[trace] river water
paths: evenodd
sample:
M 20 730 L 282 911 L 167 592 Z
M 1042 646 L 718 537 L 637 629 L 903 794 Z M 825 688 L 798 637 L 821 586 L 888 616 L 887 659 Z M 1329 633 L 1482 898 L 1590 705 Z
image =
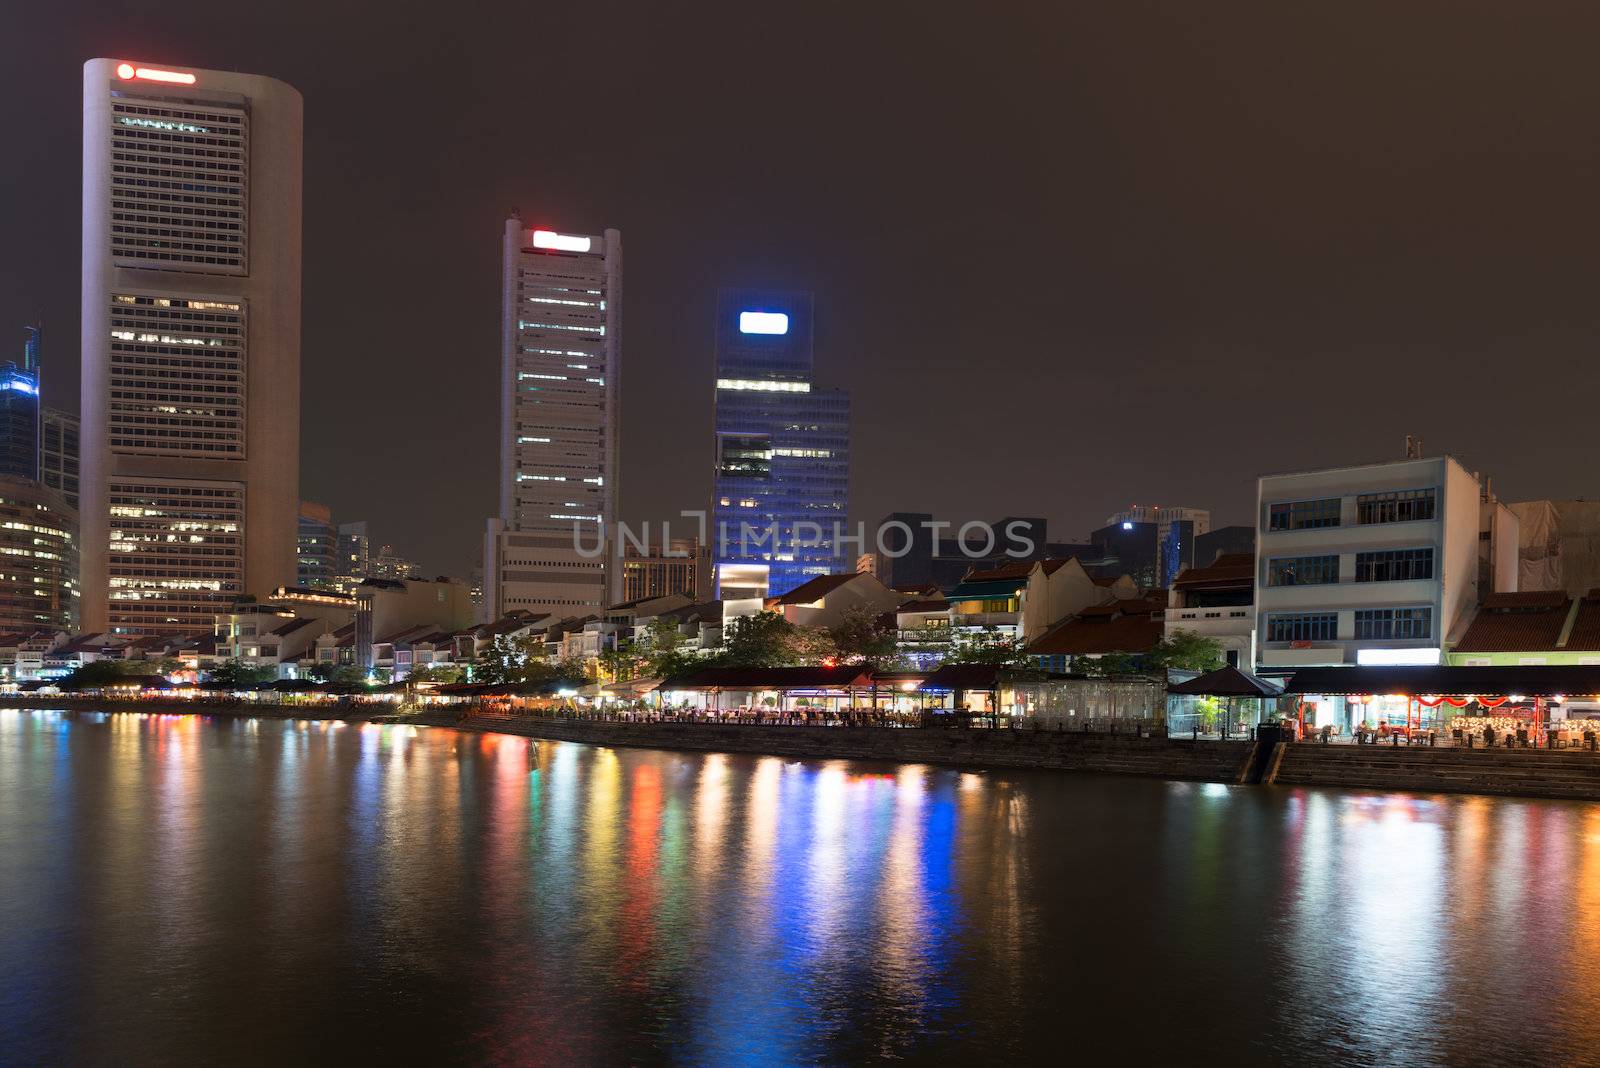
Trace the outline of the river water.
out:
M 138 1064 L 366 1062 L 832 1064 L 888 1059 L 942 1063 L 1131 1061 L 1394 1065 L 1600 1064 L 1600 805 L 1191 784 L 1120 778 L 626 750 L 434 729 L 235 719 L 1 711 L 0 716 L 0 1063 Z

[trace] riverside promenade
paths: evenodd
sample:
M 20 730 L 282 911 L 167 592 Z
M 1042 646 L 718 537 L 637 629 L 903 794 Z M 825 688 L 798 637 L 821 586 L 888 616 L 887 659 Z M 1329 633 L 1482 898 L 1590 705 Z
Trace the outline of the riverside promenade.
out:
M 806 726 L 717 722 L 634 722 L 573 717 L 449 711 L 397 712 L 392 704 L 360 701 L 306 704 L 144 699 L 114 700 L 62 696 L 41 697 L 13 696 L 0 701 L 0 707 L 73 712 L 108 712 L 410 724 L 608 746 L 780 756 L 797 759 L 936 764 L 971 769 L 1035 769 L 1133 775 L 1185 781 L 1243 784 L 1252 769 L 1265 769 L 1258 782 L 1267 787 L 1327 787 L 1424 793 L 1454 793 L 1600 801 L 1600 755 L 1583 750 L 1496 749 L 1207 740 L 1117 733 L 1007 729 L 814 725 Z

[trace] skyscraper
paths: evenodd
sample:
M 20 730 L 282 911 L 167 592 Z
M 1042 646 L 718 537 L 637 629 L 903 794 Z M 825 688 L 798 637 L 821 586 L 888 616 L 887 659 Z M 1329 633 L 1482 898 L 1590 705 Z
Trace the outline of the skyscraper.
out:
M 716 432 L 712 538 L 716 546 L 718 596 L 729 598 L 781 595 L 819 574 L 853 570 L 854 552 L 846 560 L 835 553 L 834 528 L 846 522 L 849 466 L 849 395 L 843 391 L 813 388 L 813 301 L 812 294 L 728 289 L 718 295 L 716 337 Z
M 303 588 L 328 590 L 335 589 L 334 581 L 337 572 L 338 536 L 328 506 L 309 501 L 300 501 L 297 523 L 297 585 Z
M 621 237 L 614 228 L 601 235 L 579 235 L 528 227 L 515 213 L 505 224 L 503 240 L 500 490 L 499 516 L 489 522 L 485 546 L 486 595 L 490 619 L 516 609 L 565 615 L 597 613 L 611 597 L 614 579 L 601 546 L 617 516 L 618 437 L 622 263 Z
M 57 494 L 44 488 L 35 480 L 0 474 L 0 575 L 0 627 L 8 631 L 76 630 L 80 600 L 77 587 L 79 556 L 76 532 L 78 516 Z
M 27 326 L 25 332 L 21 362 L 7 361 L 0 369 L 0 474 L 30 480 L 39 479 L 40 445 L 40 390 L 39 357 L 40 330 L 38 326 Z
M 80 420 L 77 412 L 67 412 L 47 405 L 42 408 L 41 419 L 40 480 L 46 487 L 58 493 L 75 509 L 79 507 L 80 484 L 79 464 L 80 446 Z
M 83 627 L 132 633 L 210 630 L 216 612 L 242 593 L 264 593 L 295 581 L 298 478 L 302 103 L 296 89 L 265 76 L 94 59 L 84 67 L 81 494 Z

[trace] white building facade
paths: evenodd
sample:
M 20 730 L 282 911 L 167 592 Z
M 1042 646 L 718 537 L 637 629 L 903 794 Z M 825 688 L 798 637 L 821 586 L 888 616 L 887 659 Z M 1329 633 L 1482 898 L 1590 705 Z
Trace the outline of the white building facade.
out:
M 1307 665 L 1439 663 L 1447 643 L 1469 623 L 1479 596 L 1480 483 L 1476 475 L 1448 456 L 1259 478 L 1255 610 L 1258 667 L 1264 674 L 1282 674 Z
M 295 88 L 264 76 L 95 58 L 84 66 L 81 467 L 82 625 L 86 630 L 140 633 L 203 631 L 239 595 L 295 582 L 299 452 L 302 100 Z
M 620 233 L 613 229 L 601 235 L 567 234 L 527 225 L 514 214 L 504 229 L 500 476 L 500 507 L 485 536 L 485 616 L 494 620 L 516 609 L 565 616 L 599 613 L 615 596 L 605 539 L 617 517 L 617 499 L 622 251 Z

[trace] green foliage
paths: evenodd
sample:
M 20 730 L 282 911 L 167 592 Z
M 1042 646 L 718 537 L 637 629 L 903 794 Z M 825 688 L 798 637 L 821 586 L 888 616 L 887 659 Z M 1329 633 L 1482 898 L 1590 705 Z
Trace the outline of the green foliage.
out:
M 462 668 L 453 665 L 436 664 L 420 666 L 409 673 L 406 682 L 427 682 L 437 684 L 453 684 L 462 681 L 464 672 Z
M 1104 676 L 1134 674 L 1164 675 L 1169 668 L 1201 672 L 1213 670 L 1222 666 L 1222 651 L 1220 642 L 1185 630 L 1177 630 L 1169 637 L 1162 640 L 1148 653 L 1113 653 L 1095 657 L 1079 657 L 1074 660 L 1074 669 L 1093 676 Z
M 1020 640 L 1006 637 L 992 631 L 983 631 L 971 637 L 959 640 L 942 661 L 947 664 L 989 664 L 1003 666 L 1025 666 L 1028 660 Z
M 866 605 L 856 605 L 845 610 L 837 624 L 827 631 L 840 661 L 880 665 L 896 659 L 897 654 L 896 634 L 893 629 L 885 628 L 880 621 L 881 614 Z
M 342 664 L 340 665 L 318 665 L 314 672 L 321 670 L 323 679 L 327 682 L 330 691 L 336 693 L 354 693 L 366 690 L 367 686 L 365 673 L 355 665 Z
M 630 643 L 614 649 L 603 650 L 598 657 L 598 663 L 603 672 L 615 681 L 624 681 L 634 678 L 643 660 Z
M 207 681 L 212 688 L 230 690 L 247 690 L 273 681 L 277 675 L 276 669 L 269 666 L 253 667 L 236 658 L 222 662 L 207 673 Z
M 58 685 L 64 690 L 88 689 L 114 685 L 127 682 L 130 676 L 123 668 L 123 661 L 97 660 L 81 665 L 59 681 Z
M 1191 631 L 1179 629 L 1175 631 L 1168 637 L 1158 644 L 1149 659 L 1160 667 L 1206 672 L 1223 667 L 1222 645 L 1218 640 L 1202 636 Z
M 793 643 L 795 628 L 780 613 L 766 610 L 756 614 L 737 618 L 730 622 L 724 637 L 722 661 L 730 666 L 745 667 L 769 667 L 786 665 L 793 660 Z
M 532 676 L 539 668 L 544 666 L 542 641 L 528 636 L 514 641 L 502 635 L 495 637 L 474 670 L 474 680 L 483 683 L 508 683 L 536 681 Z

